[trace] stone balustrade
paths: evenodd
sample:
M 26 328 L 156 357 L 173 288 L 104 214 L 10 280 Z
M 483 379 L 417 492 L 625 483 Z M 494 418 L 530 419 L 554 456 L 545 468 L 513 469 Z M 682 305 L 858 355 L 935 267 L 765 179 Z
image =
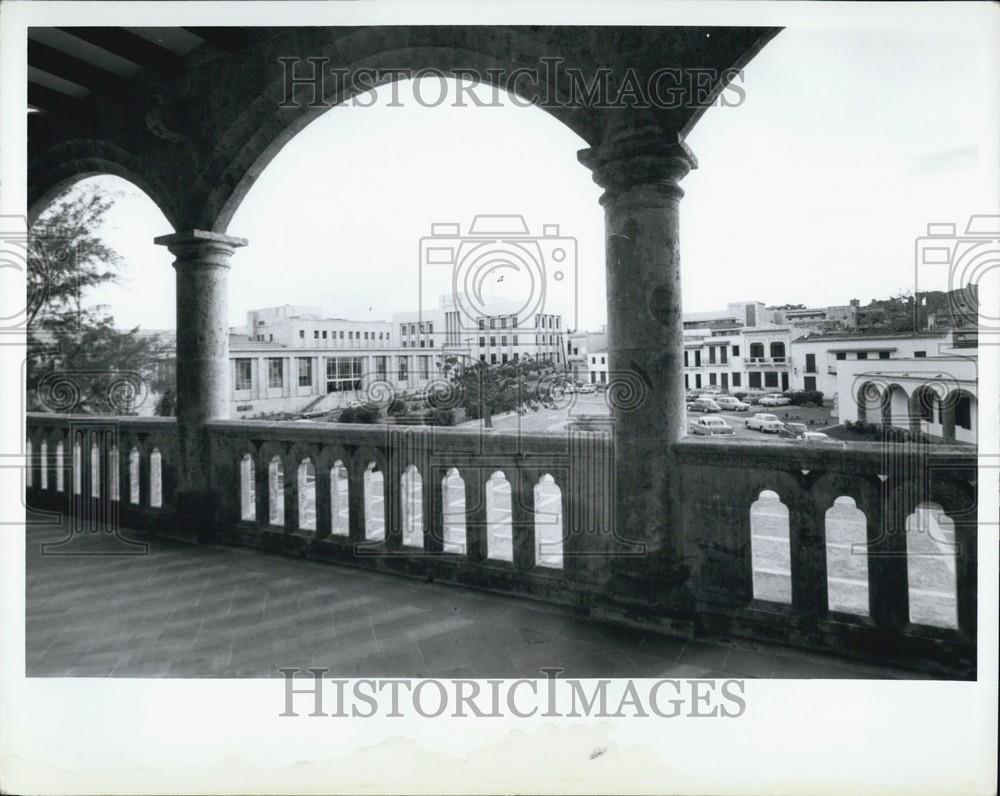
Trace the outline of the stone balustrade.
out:
M 646 546 L 646 535 L 615 527 L 614 431 L 610 428 L 531 435 L 422 427 L 251 421 L 209 421 L 205 426 L 209 444 L 208 477 L 213 509 L 192 529 L 175 512 L 177 427 L 173 420 L 29 414 L 27 438 L 31 465 L 26 480 L 30 507 L 69 512 L 77 530 L 114 518 L 122 525 L 202 541 L 233 544 L 541 599 L 607 619 L 697 635 L 738 636 L 957 676 L 974 677 L 976 628 L 976 450 L 958 446 L 684 439 L 663 454 L 671 469 L 668 487 L 679 495 L 681 553 Z M 934 518 L 934 533 L 913 526 L 921 510 Z

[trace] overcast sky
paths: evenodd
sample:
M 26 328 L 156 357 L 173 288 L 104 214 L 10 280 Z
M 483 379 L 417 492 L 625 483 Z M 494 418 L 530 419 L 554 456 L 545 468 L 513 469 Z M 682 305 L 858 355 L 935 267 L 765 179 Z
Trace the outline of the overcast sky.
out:
M 687 138 L 701 165 L 683 181 L 681 241 L 685 311 L 713 310 L 742 299 L 819 306 L 888 296 L 915 286 L 914 241 L 931 221 L 964 221 L 971 212 L 990 212 L 994 177 L 976 165 L 982 118 L 978 51 L 968 40 L 946 30 L 883 31 L 785 29 L 745 69 L 745 101 L 737 108 L 711 108 Z M 476 213 L 521 213 L 534 233 L 551 223 L 578 243 L 577 279 L 565 280 L 551 306 L 570 316 L 574 289 L 581 328 L 597 328 L 605 319 L 603 212 L 597 201 L 600 191 L 576 156 L 584 141 L 538 108 L 419 107 L 403 88 L 404 107 L 347 107 L 334 108 L 293 139 L 266 169 L 237 212 L 228 231 L 251 241 L 233 257 L 229 302 L 231 324 L 243 325 L 247 309 L 286 303 L 318 305 L 330 316 L 380 320 L 420 306 L 420 240 L 435 222 L 461 222 L 463 231 Z M 123 284 L 95 293 L 92 300 L 110 304 L 119 326 L 174 327 L 174 278 L 170 255 L 150 242 L 171 229 L 151 201 L 128 183 L 112 178 L 96 178 L 124 192 L 103 234 L 128 262 Z M 921 279 L 920 289 L 946 287 L 940 275 Z

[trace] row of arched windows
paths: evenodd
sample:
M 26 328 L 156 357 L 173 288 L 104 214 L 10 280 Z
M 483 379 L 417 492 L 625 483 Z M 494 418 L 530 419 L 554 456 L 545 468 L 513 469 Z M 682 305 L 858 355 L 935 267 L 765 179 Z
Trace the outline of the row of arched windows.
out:
M 550 474 L 544 474 L 534 488 L 535 560 L 539 566 L 563 568 L 563 526 L 561 489 Z M 491 560 L 513 561 L 512 500 L 511 486 L 504 472 L 499 470 L 491 475 L 486 484 L 487 555 Z M 450 468 L 441 480 L 443 515 L 443 552 L 464 555 L 467 550 L 467 529 L 466 484 L 457 468 Z M 424 547 L 423 477 L 416 465 L 409 465 L 400 476 L 402 546 L 420 549 Z M 383 474 L 375 462 L 369 462 L 363 473 L 363 527 L 365 540 L 380 541 L 385 539 L 385 484 Z M 330 467 L 331 534 L 341 536 L 349 535 L 349 471 L 340 459 Z M 299 530 L 314 531 L 317 527 L 315 464 L 306 457 L 298 465 L 296 475 Z M 285 491 L 284 465 L 280 457 L 274 455 L 267 464 L 267 524 L 286 526 L 284 497 Z M 240 465 L 241 519 L 251 522 L 258 520 L 254 457 L 245 453 Z
M 56 492 L 65 492 L 65 445 L 62 440 L 56 441 L 51 462 L 48 441 L 43 439 L 39 445 L 39 486 L 43 491 L 54 487 Z M 154 447 L 149 454 L 149 506 L 160 509 L 163 505 L 162 470 L 162 456 L 158 448 Z M 101 464 L 102 448 L 95 435 L 91 441 L 89 457 L 90 497 L 97 498 L 101 497 Z M 120 463 L 117 445 L 112 444 L 107 447 L 108 467 L 108 494 L 111 501 L 120 501 Z M 78 434 L 74 440 L 72 448 L 72 495 L 83 496 L 83 449 L 82 434 Z M 133 446 L 129 453 L 129 468 L 128 472 L 129 502 L 134 505 L 140 505 L 140 450 Z M 34 487 L 35 467 L 27 467 L 26 482 L 29 489 Z M 34 443 L 29 438 L 26 442 L 26 452 L 30 462 L 34 453 Z M 50 478 L 50 463 L 55 475 L 54 484 Z
M 921 504 L 906 520 L 909 616 L 913 623 L 949 628 L 958 628 L 957 605 L 956 552 L 954 523 L 937 505 Z M 840 496 L 825 513 L 825 535 L 828 606 L 830 610 L 865 616 L 870 614 L 868 567 L 869 540 L 866 516 L 851 497 Z M 792 584 L 789 513 L 776 491 L 764 490 L 752 505 L 750 512 L 753 598 L 787 604 L 792 603 Z

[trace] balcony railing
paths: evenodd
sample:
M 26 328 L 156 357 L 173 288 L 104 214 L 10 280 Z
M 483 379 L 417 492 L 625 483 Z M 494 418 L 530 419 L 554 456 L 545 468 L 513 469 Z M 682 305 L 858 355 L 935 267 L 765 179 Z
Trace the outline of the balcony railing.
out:
M 655 557 L 637 559 L 628 540 L 611 532 L 615 491 L 613 432 L 577 430 L 564 434 L 519 435 L 436 428 L 219 420 L 208 424 L 215 515 L 204 518 L 203 534 L 214 541 L 529 596 L 646 627 L 689 627 L 695 634 L 741 636 L 961 677 L 974 677 L 976 625 L 976 455 L 972 448 L 868 443 L 815 445 L 747 440 L 682 440 L 664 459 L 677 469 L 686 580 L 676 581 L 676 569 L 658 571 Z M 69 513 L 74 528 L 115 516 L 123 526 L 169 533 L 173 522 L 177 427 L 172 420 L 29 414 L 27 424 L 31 466 L 26 478 L 29 506 Z M 954 524 L 954 538 L 936 552 L 952 580 L 928 589 L 907 526 L 916 508 L 933 502 Z M 847 504 L 862 537 L 850 540 L 830 517 Z M 913 600 L 945 588 L 944 612 L 919 611 Z M 834 591 L 853 577 L 855 599 L 847 606 Z
M 746 360 L 748 367 L 787 367 L 790 363 L 790 357 L 748 357 Z

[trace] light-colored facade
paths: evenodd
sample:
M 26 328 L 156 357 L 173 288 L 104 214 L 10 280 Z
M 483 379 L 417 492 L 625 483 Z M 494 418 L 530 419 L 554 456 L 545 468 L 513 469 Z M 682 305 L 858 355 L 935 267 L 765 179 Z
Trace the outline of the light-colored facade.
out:
M 608 360 L 609 359 L 607 350 L 593 351 L 587 355 L 588 372 L 587 381 L 593 384 L 607 384 L 609 379 Z
M 355 348 L 390 348 L 397 344 L 392 337 L 392 324 L 385 321 L 360 321 L 337 318 L 325 318 L 318 307 L 294 305 L 281 306 L 248 311 L 245 334 L 248 341 L 259 343 L 271 343 L 291 348 Z
M 791 389 L 820 390 L 829 398 L 838 392 L 838 371 L 845 362 L 890 360 L 933 357 L 938 356 L 951 347 L 951 331 L 940 330 L 935 332 L 888 333 L 881 335 L 804 335 L 793 340 L 791 344 L 792 365 L 791 374 Z
M 864 421 L 924 432 L 941 440 L 976 444 L 978 431 L 977 359 L 975 350 L 955 349 L 937 356 L 919 357 L 893 357 L 890 361 L 844 360 L 839 362 L 836 376 L 837 414 L 840 423 Z
M 231 418 L 242 419 L 279 412 L 295 413 L 327 411 L 345 406 L 354 401 L 380 400 L 387 395 L 387 390 L 398 394 L 416 392 L 443 378 L 444 357 L 451 356 L 444 349 L 419 351 L 399 348 L 349 350 L 330 348 L 305 351 L 269 343 L 232 339 L 230 343 L 231 401 Z
M 570 377 L 579 382 L 589 381 L 590 366 L 589 354 L 607 351 L 607 340 L 606 327 L 602 326 L 601 332 L 578 331 L 568 335 L 566 349 L 566 371 Z
M 789 389 L 792 358 L 790 354 L 791 330 L 785 327 L 764 326 L 752 328 L 698 329 L 685 332 L 684 349 L 685 389 L 696 390 L 714 386 L 733 392 L 750 389 L 781 391 Z
M 565 331 L 561 314 L 537 314 L 521 318 L 522 304 L 486 297 L 473 315 L 468 307 L 459 308 L 452 296 L 441 296 L 437 307 L 392 314 L 392 326 L 402 348 L 446 349 L 466 352 L 473 358 L 489 364 L 500 364 L 528 357 L 562 366 L 566 360 L 564 343 Z

